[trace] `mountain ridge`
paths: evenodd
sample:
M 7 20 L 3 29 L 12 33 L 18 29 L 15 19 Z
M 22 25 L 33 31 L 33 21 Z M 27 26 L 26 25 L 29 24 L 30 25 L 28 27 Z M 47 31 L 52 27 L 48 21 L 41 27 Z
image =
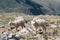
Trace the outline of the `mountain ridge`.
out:
M 34 0 L 0 0 L 0 12 L 16 12 L 28 14 L 35 15 L 40 15 L 40 14 L 44 15 L 48 14 L 46 15 L 60 15 L 60 12 L 58 11 L 60 11 L 58 7 L 59 5 L 59 4 L 54 0 L 53 1 L 53 3 L 51 3 L 52 0 L 51 1 L 47 0 L 46 1 L 42 0 L 36 0 L 38 1 Z M 55 6 L 54 1 L 55 2 L 57 3 L 55 4 L 58 4 L 58 5 Z M 53 5 L 54 5 L 53 7 L 52 5 Z

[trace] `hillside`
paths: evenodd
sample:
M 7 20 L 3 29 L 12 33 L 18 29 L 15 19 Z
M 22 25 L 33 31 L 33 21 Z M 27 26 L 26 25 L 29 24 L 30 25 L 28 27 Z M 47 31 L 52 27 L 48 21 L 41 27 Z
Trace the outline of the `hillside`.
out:
M 55 1 L 57 0 L 36 0 L 38 1 L 34 0 L 0 0 L 0 12 L 16 12 L 23 13 L 36 15 L 43 14 L 43 15 L 47 14 L 52 15 L 50 14 L 56 15 L 60 15 L 60 11 L 59 13 L 60 9 L 59 10 L 60 5 L 59 7 L 60 1 L 59 0 Z

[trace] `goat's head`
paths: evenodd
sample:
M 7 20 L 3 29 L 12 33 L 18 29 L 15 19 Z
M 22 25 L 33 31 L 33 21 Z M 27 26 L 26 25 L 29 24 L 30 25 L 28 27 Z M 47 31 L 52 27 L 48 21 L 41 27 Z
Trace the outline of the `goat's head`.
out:
M 43 29 L 44 28 L 40 27 L 38 28 L 37 29 L 37 33 L 39 34 L 43 34 Z
M 9 30 L 16 28 L 15 27 L 15 23 L 14 23 L 11 21 L 9 21 Z
M 9 26 L 13 26 L 11 25 L 15 26 L 15 23 L 14 22 L 10 20 L 8 24 Z

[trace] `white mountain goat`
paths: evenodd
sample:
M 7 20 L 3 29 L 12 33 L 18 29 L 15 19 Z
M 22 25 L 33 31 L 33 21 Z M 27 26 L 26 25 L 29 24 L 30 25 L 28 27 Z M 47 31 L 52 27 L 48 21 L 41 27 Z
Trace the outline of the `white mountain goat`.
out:
M 7 24 L 10 26 L 12 26 L 12 25 L 17 29 L 20 25 L 22 28 L 25 27 L 26 20 L 21 16 L 17 16 L 19 17 L 16 17 L 14 21 L 9 20 L 11 21 Z
M 38 18 L 33 18 L 32 22 L 31 20 L 32 27 L 33 25 L 36 29 L 36 30 L 40 27 L 44 28 L 42 29 L 46 31 L 46 27 L 48 26 L 48 22 L 47 24 L 46 20 Z

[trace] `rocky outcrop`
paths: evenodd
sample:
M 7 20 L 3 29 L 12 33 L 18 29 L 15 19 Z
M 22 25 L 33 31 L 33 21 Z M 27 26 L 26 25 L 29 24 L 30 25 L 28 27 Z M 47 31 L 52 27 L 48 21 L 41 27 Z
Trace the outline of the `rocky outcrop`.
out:
M 28 19 L 26 19 L 26 18 L 22 16 L 19 16 L 17 17 L 12 21 L 13 20 L 9 21 L 8 26 L 8 28 L 3 27 L 5 26 L 0 27 L 1 37 L 3 40 L 7 40 L 8 39 L 13 40 L 11 39 L 16 40 L 20 40 L 22 38 L 20 37 L 26 38 L 26 40 L 28 39 L 28 37 L 32 36 L 37 39 L 39 40 L 43 39 L 41 40 L 44 40 L 44 37 L 42 36 L 45 36 L 46 40 L 47 39 L 49 38 L 46 38 L 48 34 L 48 36 L 54 36 L 58 34 L 58 32 L 56 28 L 57 28 L 57 25 L 53 24 L 49 24 L 47 20 L 39 18 L 40 17 L 35 17 L 28 21 Z M 5 29 L 6 29 L 6 30 L 5 31 Z

